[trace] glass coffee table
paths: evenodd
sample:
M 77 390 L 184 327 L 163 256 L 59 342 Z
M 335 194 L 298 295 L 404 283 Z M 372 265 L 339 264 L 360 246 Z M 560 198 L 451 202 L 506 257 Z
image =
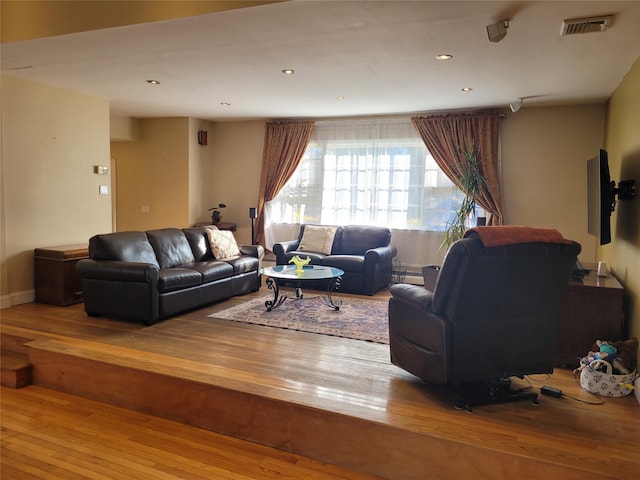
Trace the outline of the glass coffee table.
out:
M 278 280 L 296 283 L 295 284 L 296 299 L 303 299 L 302 285 L 306 282 L 314 280 L 329 280 L 326 295 L 321 296 L 322 301 L 328 306 L 335 310 L 339 310 L 343 300 L 335 301 L 331 294 L 339 288 L 344 271 L 333 267 L 313 265 L 305 265 L 300 273 L 295 265 L 279 265 L 271 267 L 266 267 L 261 270 L 261 274 L 266 275 L 266 286 L 275 293 L 273 301 L 269 300 L 265 302 L 265 306 L 268 312 L 281 305 L 288 297 L 285 295 L 281 295 L 278 283 Z

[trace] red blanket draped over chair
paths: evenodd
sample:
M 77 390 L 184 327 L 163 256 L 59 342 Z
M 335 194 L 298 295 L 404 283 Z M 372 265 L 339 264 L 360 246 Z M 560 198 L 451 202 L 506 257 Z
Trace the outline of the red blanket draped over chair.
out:
M 564 238 L 560 232 L 554 229 L 538 228 L 522 226 L 487 226 L 483 227 L 476 227 L 468 230 L 464 236 L 465 238 L 474 233 L 478 235 L 486 247 L 491 247 L 533 242 L 548 243 L 570 243 L 572 242 Z

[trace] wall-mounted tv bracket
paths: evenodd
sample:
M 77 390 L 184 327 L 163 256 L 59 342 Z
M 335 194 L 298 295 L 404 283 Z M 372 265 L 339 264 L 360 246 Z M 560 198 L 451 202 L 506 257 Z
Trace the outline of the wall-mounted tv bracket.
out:
M 635 184 L 634 180 L 628 180 L 624 181 L 620 181 L 617 188 L 615 183 L 613 180 L 610 184 L 611 212 L 615 211 L 616 202 L 617 204 L 616 195 L 619 200 L 630 200 L 634 198 L 635 194 Z

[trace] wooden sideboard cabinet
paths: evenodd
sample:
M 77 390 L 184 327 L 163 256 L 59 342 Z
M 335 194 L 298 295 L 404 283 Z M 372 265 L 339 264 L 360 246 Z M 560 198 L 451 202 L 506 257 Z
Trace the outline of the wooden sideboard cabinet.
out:
M 81 280 L 76 271 L 76 265 L 81 259 L 89 258 L 88 245 L 82 244 L 40 248 L 34 249 L 34 269 L 35 301 L 41 303 L 65 306 L 83 301 Z
M 237 225 L 236 223 L 228 222 L 219 222 L 218 224 L 214 224 L 210 221 L 206 222 L 199 222 L 194 225 L 194 227 L 204 227 L 212 225 L 214 225 L 220 230 L 226 230 L 234 232 L 237 230 Z
M 624 289 L 615 277 L 598 277 L 595 271 L 591 271 L 581 280 L 570 280 L 560 317 L 557 339 L 556 352 L 556 363 L 561 366 L 573 369 L 579 365 L 579 359 L 585 356 L 592 347 L 596 340 L 617 340 L 624 339 L 626 334 L 625 329 L 623 311 L 623 301 Z M 593 268 L 592 264 L 585 267 Z

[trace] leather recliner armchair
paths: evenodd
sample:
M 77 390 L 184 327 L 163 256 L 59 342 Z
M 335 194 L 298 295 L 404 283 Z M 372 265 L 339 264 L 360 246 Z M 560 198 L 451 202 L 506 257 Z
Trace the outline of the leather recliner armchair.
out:
M 422 379 L 425 383 L 446 384 L 455 388 L 462 396 L 459 406 L 469 409 L 474 405 L 528 398 L 537 403 L 536 393 L 518 394 L 509 389 L 509 377 L 553 372 L 556 334 L 559 313 L 571 271 L 581 250 L 579 243 L 566 240 L 555 230 L 520 227 L 478 227 L 468 231 L 463 239 L 451 246 L 439 271 L 433 292 L 419 286 L 403 284 L 393 285 L 390 290 L 389 311 L 390 354 L 392 363 Z

